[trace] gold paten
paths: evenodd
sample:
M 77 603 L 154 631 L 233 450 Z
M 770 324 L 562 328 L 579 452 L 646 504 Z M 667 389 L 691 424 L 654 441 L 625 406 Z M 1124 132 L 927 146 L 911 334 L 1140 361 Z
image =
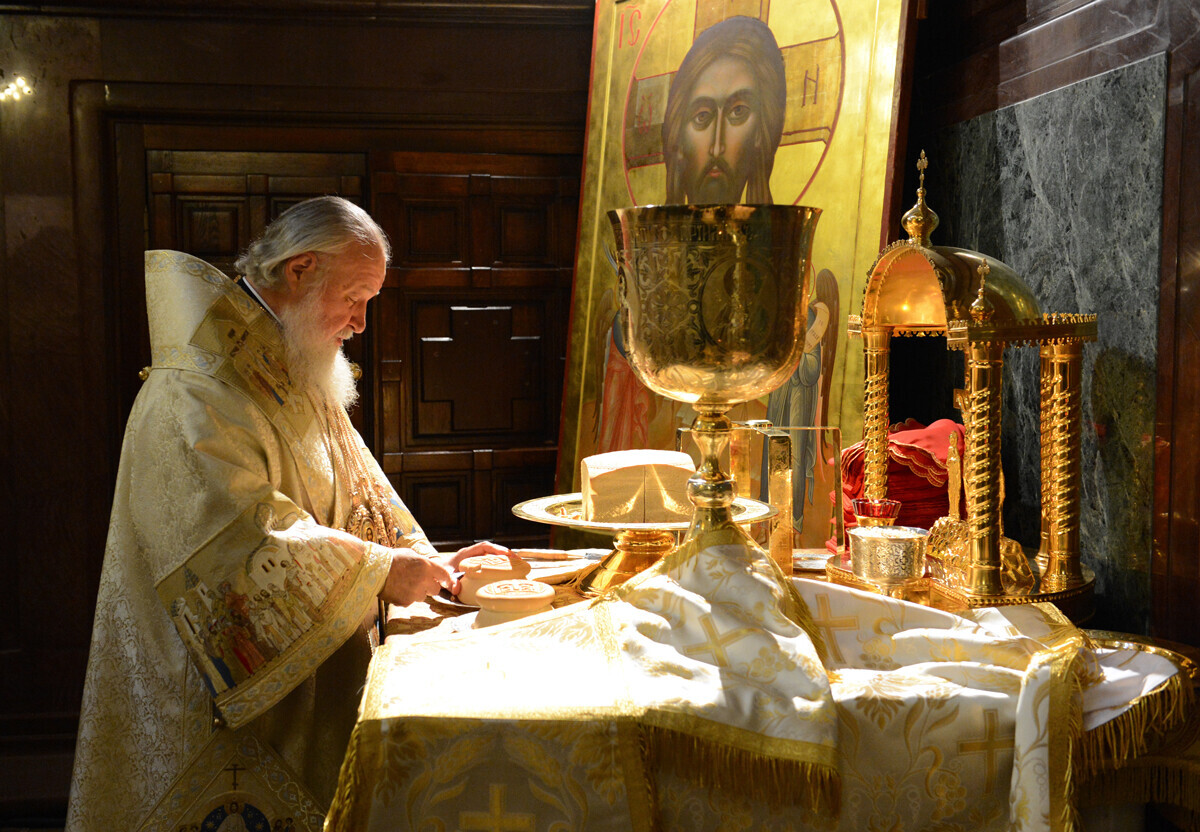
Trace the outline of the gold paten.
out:
M 571 585 L 583 595 L 596 595 L 621 584 L 655 564 L 675 548 L 675 533 L 687 529 L 687 521 L 660 523 L 629 523 L 588 520 L 584 518 L 581 492 L 567 494 L 531 499 L 515 505 L 512 510 L 516 516 L 529 521 L 572 528 L 577 530 L 608 533 L 614 535 L 614 549 L 594 566 L 579 575 Z M 772 506 L 749 498 L 737 497 L 729 510 L 734 522 L 746 525 L 771 519 L 777 512 Z
M 889 346 L 892 336 L 945 335 L 948 349 L 962 350 L 966 357 L 964 389 L 955 393 L 966 435 L 961 478 L 967 497 L 967 518 L 959 521 L 956 494 L 951 494 L 951 515 L 934 525 L 929 543 L 931 569 L 920 599 L 938 605 L 982 606 L 1051 601 L 1077 622 L 1092 615 L 1095 575 L 1081 564 L 1079 542 L 1082 343 L 1097 340 L 1096 315 L 1044 314 L 1023 280 L 1004 263 L 978 252 L 930 244 L 930 237 L 939 220 L 925 202 L 924 173 L 928 163 L 923 151 L 917 164 L 921 175 L 916 204 L 901 220 L 910 237 L 886 247 L 870 271 L 861 315 L 849 317 L 849 333 L 864 340 L 866 355 L 864 430 L 866 446 L 863 495 L 870 499 L 886 499 Z M 1031 570 L 1024 569 L 1026 555 L 1016 543 L 1003 537 L 1000 517 L 1003 488 L 1000 465 L 1003 352 L 1007 346 L 1039 346 L 1041 373 L 1041 546 Z M 859 585 L 844 558 L 830 561 L 826 571 L 833 581 Z

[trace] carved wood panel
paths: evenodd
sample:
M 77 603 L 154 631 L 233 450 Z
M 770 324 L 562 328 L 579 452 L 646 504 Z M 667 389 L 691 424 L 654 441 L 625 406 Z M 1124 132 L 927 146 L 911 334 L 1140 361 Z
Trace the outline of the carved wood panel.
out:
M 507 155 L 394 153 L 381 157 L 372 174 L 373 213 L 390 235 L 395 249 L 386 285 L 377 304 L 377 438 L 385 469 L 432 539 L 446 548 L 486 537 L 512 543 L 545 543 L 550 530 L 516 520 L 510 513 L 513 503 L 551 492 L 557 439 L 577 211 L 579 163 L 575 157 Z
M 266 224 L 292 205 L 308 197 L 335 193 L 362 204 L 366 162 L 363 154 L 273 153 L 234 151 L 192 151 L 148 149 L 147 168 L 150 185 L 150 240 L 152 247 L 179 249 L 203 258 L 229 273 L 238 254 L 265 228 Z

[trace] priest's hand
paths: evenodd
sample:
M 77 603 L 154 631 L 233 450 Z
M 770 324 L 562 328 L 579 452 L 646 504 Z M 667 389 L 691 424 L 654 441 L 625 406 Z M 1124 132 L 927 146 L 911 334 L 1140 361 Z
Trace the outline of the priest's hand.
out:
M 392 550 L 393 554 L 391 567 L 379 596 L 385 602 L 400 606 L 406 606 L 438 593 L 443 587 L 454 593 L 458 592 L 458 583 L 447 564 L 440 559 L 431 559 L 406 548 Z
M 510 549 L 502 545 L 487 541 L 480 541 L 470 546 L 462 548 L 455 553 L 447 555 L 439 555 L 439 560 L 447 565 L 451 570 L 458 571 L 462 560 L 468 557 L 488 555 L 501 555 L 511 558 L 515 558 Z

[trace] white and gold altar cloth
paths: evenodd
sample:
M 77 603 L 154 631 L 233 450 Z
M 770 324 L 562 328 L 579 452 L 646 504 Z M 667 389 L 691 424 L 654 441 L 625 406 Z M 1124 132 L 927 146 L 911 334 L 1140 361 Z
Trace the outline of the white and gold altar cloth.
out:
M 1166 728 L 1185 720 L 1192 701 L 1174 662 L 1160 654 L 1094 649 L 1085 635 L 1048 604 L 970 611 L 965 617 L 827 583 L 782 579 L 767 557 L 717 538 L 677 553 L 608 596 L 488 630 L 424 633 L 377 652 L 326 830 L 536 830 L 1070 830 L 1076 827 L 1071 787 L 1090 772 L 1145 751 L 1154 734 L 1140 729 L 1151 723 Z

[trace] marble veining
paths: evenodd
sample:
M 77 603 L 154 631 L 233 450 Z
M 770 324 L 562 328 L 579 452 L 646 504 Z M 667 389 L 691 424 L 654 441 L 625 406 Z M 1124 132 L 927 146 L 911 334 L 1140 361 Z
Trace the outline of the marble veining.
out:
M 1097 573 L 1097 615 L 1091 625 L 1144 633 L 1148 628 L 1156 357 L 1167 61 L 1164 53 L 948 128 L 936 136 L 929 150 L 928 201 L 943 220 L 932 242 L 978 250 L 1000 259 L 1022 275 L 1046 312 L 1096 312 L 1099 316 L 1099 340 L 1084 349 L 1081 533 L 1083 562 Z M 1038 354 L 1036 348 L 1010 348 L 1005 353 L 1003 460 L 1007 484 L 1006 533 L 1027 545 L 1037 545 L 1040 527 Z

